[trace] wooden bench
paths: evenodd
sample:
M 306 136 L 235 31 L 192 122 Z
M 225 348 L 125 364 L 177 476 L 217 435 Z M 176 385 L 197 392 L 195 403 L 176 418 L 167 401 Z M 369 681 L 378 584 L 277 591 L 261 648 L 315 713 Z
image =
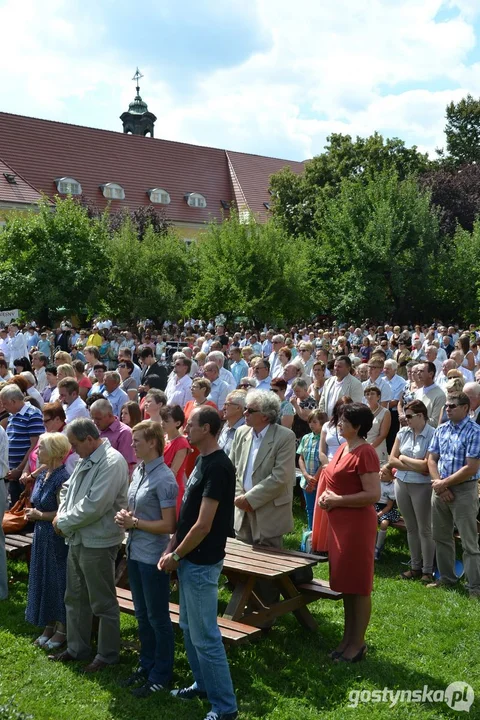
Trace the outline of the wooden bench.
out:
M 218 623 L 222 638 L 225 643 L 235 644 L 245 642 L 261 635 L 261 630 L 255 627 L 220 617 L 218 617 Z M 121 611 L 134 616 L 134 607 L 130 590 L 116 587 L 117 597 Z M 169 607 L 171 620 L 174 625 L 179 625 L 179 605 L 174 603 L 169 603 Z
M 29 560 L 29 555 L 33 540 L 33 533 L 27 533 L 25 534 L 9 534 L 5 535 L 5 544 L 7 557 L 14 559 L 27 555 Z
M 312 579 L 309 583 L 301 584 L 297 586 L 303 593 L 316 599 L 320 599 L 339 600 L 343 598 L 343 594 L 335 591 L 331 589 L 327 581 L 319 579 Z

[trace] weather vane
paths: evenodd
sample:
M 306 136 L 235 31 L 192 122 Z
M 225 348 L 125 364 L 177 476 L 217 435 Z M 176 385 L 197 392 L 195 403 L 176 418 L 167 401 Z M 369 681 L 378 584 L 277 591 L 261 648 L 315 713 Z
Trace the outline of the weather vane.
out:
M 137 95 L 139 95 L 139 80 L 144 77 L 139 70 L 137 66 L 136 72 L 132 80 L 136 81 L 136 87 Z

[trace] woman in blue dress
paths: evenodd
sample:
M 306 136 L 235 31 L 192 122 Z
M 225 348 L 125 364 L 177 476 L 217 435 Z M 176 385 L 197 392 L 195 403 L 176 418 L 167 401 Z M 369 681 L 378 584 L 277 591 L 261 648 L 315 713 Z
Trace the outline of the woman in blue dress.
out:
M 37 477 L 31 496 L 32 507 L 26 510 L 27 520 L 35 522 L 31 557 L 26 614 L 26 620 L 36 626 L 45 626 L 42 633 L 33 643 L 48 650 L 59 648 L 65 641 L 65 626 L 66 618 L 64 602 L 66 583 L 66 565 L 68 550 L 63 538 L 55 534 L 52 523 L 58 509 L 60 489 L 69 476 L 64 461 L 70 450 L 70 444 L 64 434 L 56 432 L 42 434 L 39 441 L 38 454 L 39 464 L 45 467 Z

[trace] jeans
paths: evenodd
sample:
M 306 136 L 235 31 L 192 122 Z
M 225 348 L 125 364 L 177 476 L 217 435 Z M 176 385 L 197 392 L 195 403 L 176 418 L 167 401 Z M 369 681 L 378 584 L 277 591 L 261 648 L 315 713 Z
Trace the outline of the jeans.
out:
M 304 499 L 305 498 L 307 517 L 308 526 L 308 530 L 312 530 L 313 524 L 313 519 L 315 507 L 316 489 L 313 490 L 313 492 L 308 492 L 303 488 Z
M 155 565 L 128 559 L 128 574 L 138 627 L 138 632 L 141 646 L 140 655 L 140 665 L 148 674 L 148 681 L 165 687 L 171 682 L 174 658 L 174 634 L 169 612 L 170 578 L 165 572 L 159 571 Z
M 180 600 L 180 627 L 183 632 L 186 652 L 193 675 L 196 688 L 206 693 L 213 711 L 220 715 L 236 712 L 237 705 L 226 655 L 217 621 L 218 589 L 218 581 L 224 561 L 211 565 L 197 565 L 185 559 L 180 562 L 177 572 L 179 580 Z
M 6 482 L 0 477 L 0 600 L 6 599 L 8 596 L 8 585 L 7 566 L 5 544 L 5 536 L 2 527 L 2 522 L 7 503 Z

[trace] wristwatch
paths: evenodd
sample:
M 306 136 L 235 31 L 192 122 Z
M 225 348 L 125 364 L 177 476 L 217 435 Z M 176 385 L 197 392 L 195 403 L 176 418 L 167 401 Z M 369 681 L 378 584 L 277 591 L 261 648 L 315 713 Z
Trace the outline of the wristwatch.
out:
M 177 552 L 173 552 L 172 555 L 172 557 L 177 563 L 181 561 L 182 558 L 179 556 Z

